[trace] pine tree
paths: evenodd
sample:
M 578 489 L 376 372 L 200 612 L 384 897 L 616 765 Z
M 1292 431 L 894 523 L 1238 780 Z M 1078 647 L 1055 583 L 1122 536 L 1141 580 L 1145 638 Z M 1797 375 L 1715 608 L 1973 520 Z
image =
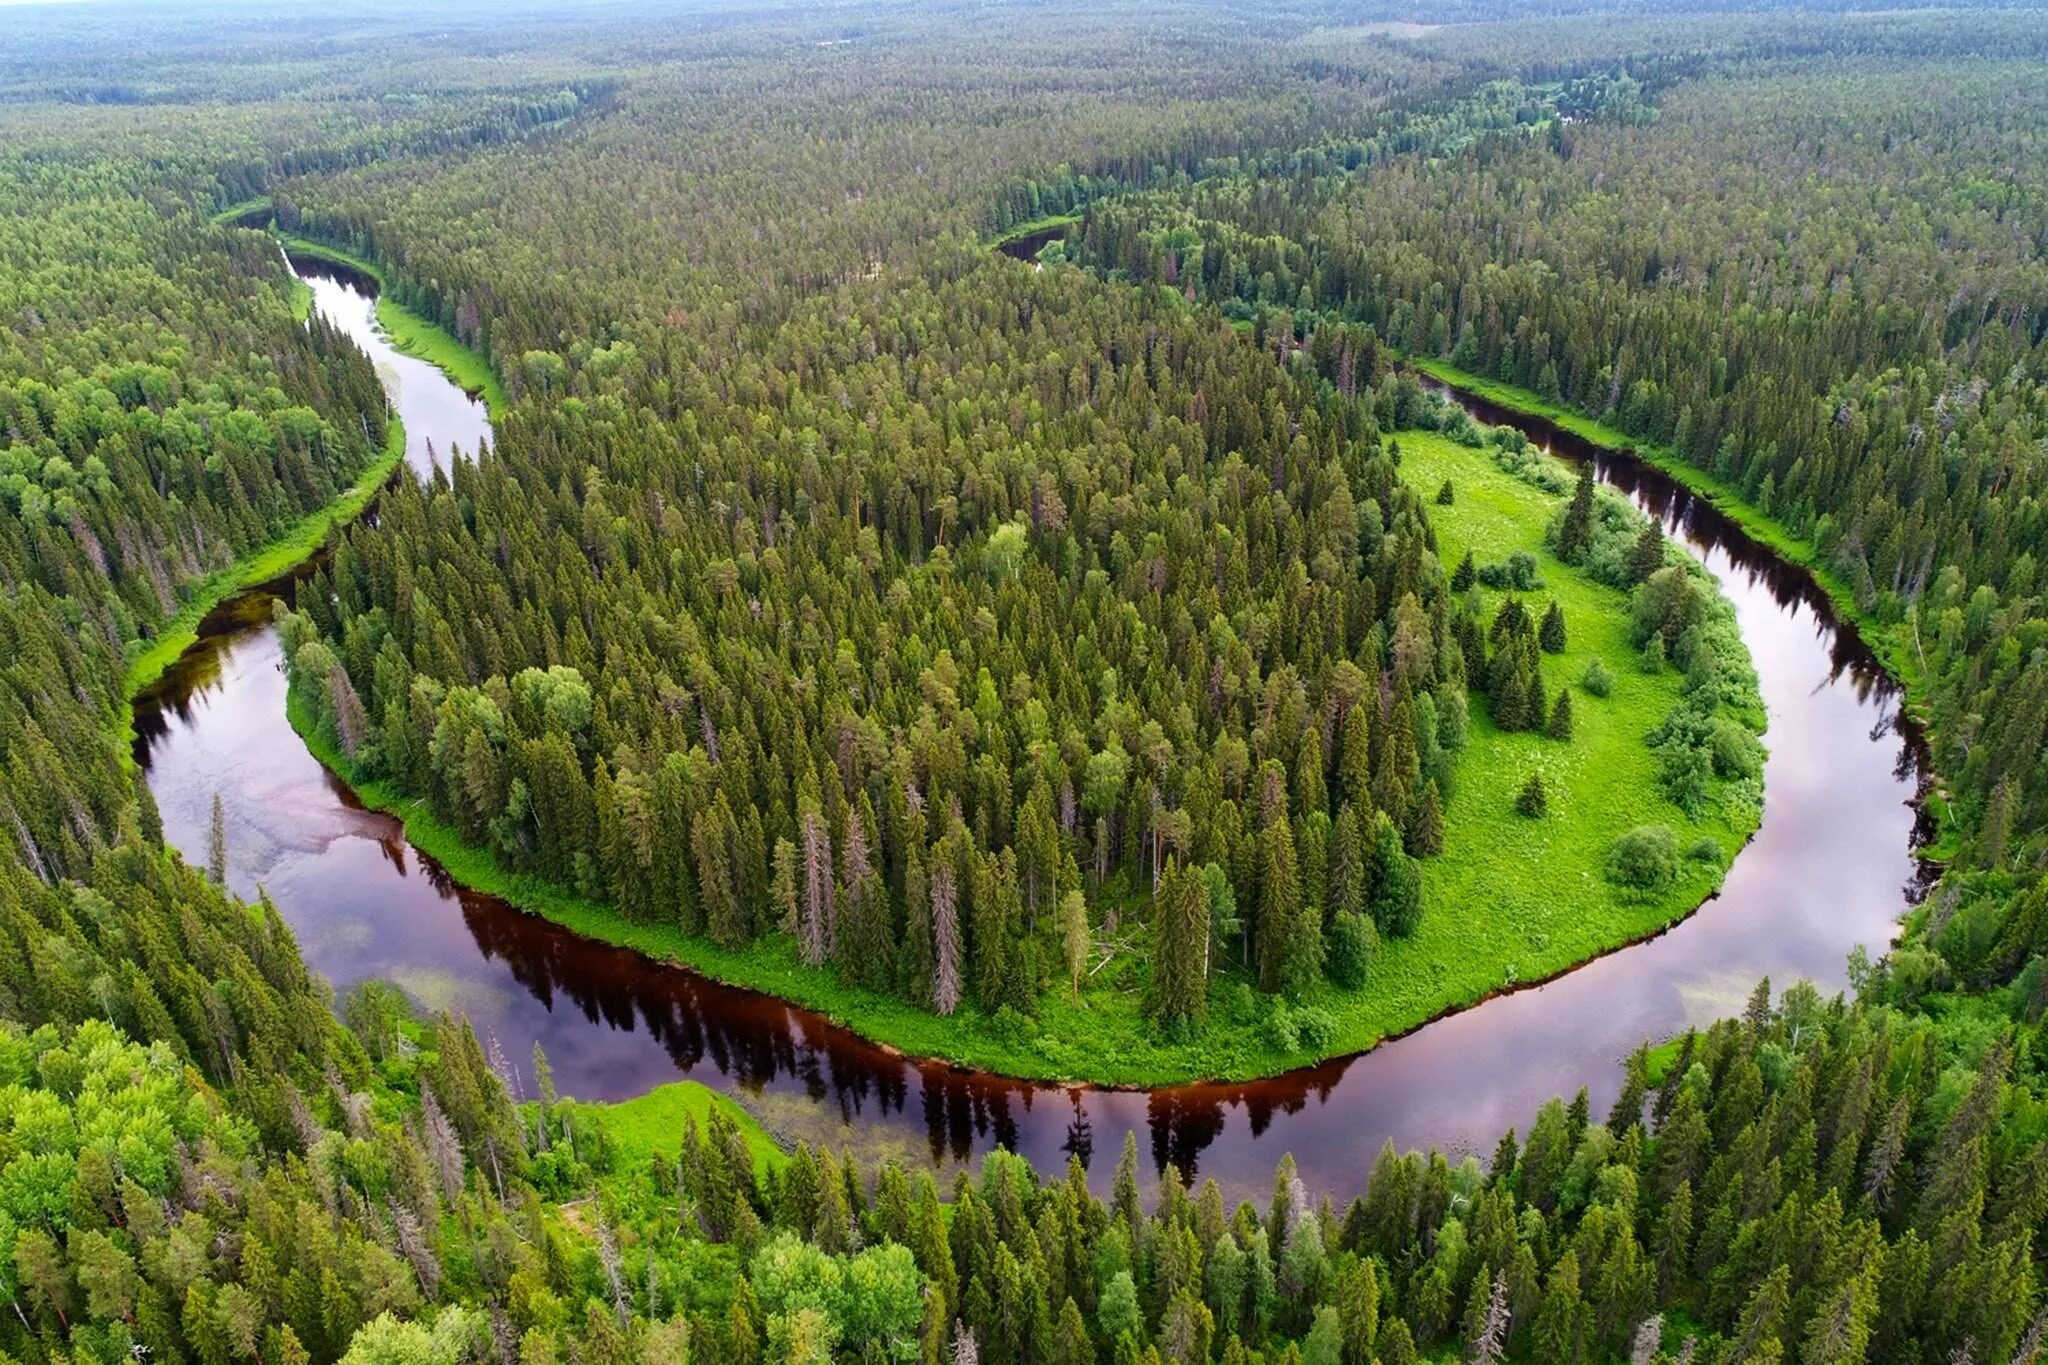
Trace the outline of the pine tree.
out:
M 1518 814 L 1531 819 L 1541 818 L 1547 814 L 1548 802 L 1547 790 L 1541 772 L 1537 771 L 1531 774 L 1517 798 L 1515 808 Z
M 1544 653 L 1562 654 L 1568 645 L 1565 618 L 1560 605 L 1554 598 L 1549 604 L 1539 629 L 1539 644 Z
M 1440 506 L 1453 506 L 1455 499 L 1455 493 L 1452 481 L 1447 478 L 1441 486 L 1436 496 L 1436 503 Z

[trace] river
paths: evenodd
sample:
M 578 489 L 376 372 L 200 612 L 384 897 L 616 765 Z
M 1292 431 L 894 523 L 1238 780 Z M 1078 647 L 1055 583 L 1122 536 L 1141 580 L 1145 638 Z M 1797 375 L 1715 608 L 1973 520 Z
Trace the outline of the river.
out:
M 620 1099 L 684 1075 L 731 1093 L 782 1136 L 948 1168 L 1000 1143 L 1053 1170 L 1077 1152 L 1103 1187 L 1127 1131 L 1156 1170 L 1168 1160 L 1248 1197 L 1269 1189 L 1273 1163 L 1292 1151 L 1312 1190 L 1354 1193 L 1382 1141 L 1485 1156 L 1506 1127 L 1524 1129 L 1543 1100 L 1587 1085 L 1598 1115 L 1619 1091 L 1621 1059 L 1639 1043 L 1737 1011 L 1760 976 L 1840 988 L 1854 944 L 1882 952 L 1914 892 L 1915 797 L 1925 767 L 1922 747 L 1901 721 L 1897 690 L 1814 584 L 1654 469 L 1595 453 L 1560 431 L 1470 403 L 1483 421 L 1511 421 L 1566 458 L 1594 458 L 1601 479 L 1625 490 L 1701 557 L 1733 602 L 1769 708 L 1765 819 L 1717 898 L 1664 935 L 1599 959 L 1552 982 L 1488 1001 L 1363 1054 L 1259 1082 L 1129 1092 L 1025 1083 L 902 1058 L 805 1011 L 581 938 L 497 900 L 461 890 L 311 757 L 285 720 L 285 680 L 269 607 L 289 581 L 237 596 L 206 620 L 199 643 L 137 703 L 137 752 L 171 843 L 196 862 L 205 859 L 213 797 L 223 802 L 232 888 L 269 894 L 298 935 L 308 962 L 343 992 L 369 976 L 393 979 L 423 1006 L 462 1011 L 523 1070 L 534 1043 L 545 1047 L 562 1091 L 583 1099 Z M 456 450 L 475 454 L 490 438 L 485 409 L 426 363 L 398 354 L 375 326 L 373 282 L 322 261 L 293 260 L 322 314 L 347 329 L 377 362 L 408 432 L 407 464 L 421 476 Z

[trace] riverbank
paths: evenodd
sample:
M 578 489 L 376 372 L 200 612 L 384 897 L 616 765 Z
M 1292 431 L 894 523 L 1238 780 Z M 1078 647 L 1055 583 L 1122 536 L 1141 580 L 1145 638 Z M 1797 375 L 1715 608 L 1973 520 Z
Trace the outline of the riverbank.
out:
M 123 680 L 124 704 L 115 726 L 125 745 L 132 742 L 134 699 L 158 680 L 198 638 L 198 631 L 206 616 L 234 594 L 290 574 L 315 553 L 338 528 L 355 520 L 383 488 L 405 456 L 406 433 L 395 413 L 388 418 L 385 447 L 342 495 L 310 514 L 284 534 L 202 580 L 179 609 L 129 663 Z
M 483 399 L 493 423 L 502 417 L 510 402 L 500 378 L 484 355 L 463 343 L 430 319 L 398 302 L 392 295 L 389 280 L 382 267 L 375 262 L 322 241 L 273 228 L 272 233 L 288 252 L 332 262 L 363 274 L 377 283 L 376 319 L 395 348 L 401 352 L 433 364 L 470 395 Z
M 1212 985 L 1208 1025 L 1190 1037 L 1166 1038 L 1140 1010 L 1142 991 L 1130 985 L 1045 994 L 1036 1017 L 984 1014 L 970 1005 L 943 1019 L 898 998 L 843 985 L 832 973 L 803 965 L 791 941 L 779 935 L 734 952 L 664 924 L 632 922 L 603 904 L 534 876 L 509 871 L 411 795 L 354 767 L 296 688 L 286 716 L 320 763 L 349 783 L 362 804 L 400 819 L 409 841 L 459 883 L 579 934 L 807 1009 L 887 1049 L 1016 1078 L 1124 1088 L 1261 1079 L 1358 1052 L 1509 990 L 1546 980 L 1670 927 L 1710 898 L 1761 816 L 1754 785 L 1718 784 L 1713 802 L 1694 820 L 1664 798 L 1648 736 L 1680 700 L 1684 682 L 1675 669 L 1646 674 L 1630 634 L 1629 596 L 1554 558 L 1543 547 L 1544 529 L 1563 500 L 1498 467 L 1490 455 L 1427 432 L 1402 433 L 1405 477 L 1428 494 L 1449 477 L 1463 496 L 1438 512 L 1443 553 L 1452 561 L 1467 547 L 1490 561 L 1520 549 L 1537 557 L 1546 585 L 1528 598 L 1538 615 L 1552 596 L 1564 605 L 1572 638 L 1564 652 L 1543 658 L 1547 694 L 1572 691 L 1579 729 L 1573 741 L 1499 731 L 1475 699 L 1471 744 L 1446 814 L 1447 852 L 1425 863 L 1425 911 L 1417 934 L 1383 945 L 1364 989 L 1351 992 L 1322 985 L 1293 1005 L 1257 994 L 1234 976 Z M 1668 825 L 1683 847 L 1712 851 L 1681 860 L 1668 883 L 1649 894 L 1614 887 L 1603 875 L 1610 846 L 1626 830 L 1649 821 Z M 1542 770 L 1555 793 L 1552 814 L 1539 822 L 1519 817 L 1512 804 L 1530 772 Z M 1596 658 L 1614 681 L 1609 697 L 1595 699 L 1579 682 Z
M 1746 498 L 1741 489 L 1689 462 L 1670 449 L 1638 441 L 1625 432 L 1517 386 L 1467 372 L 1442 360 L 1409 356 L 1406 363 L 1448 387 L 1514 413 L 1547 422 L 1603 450 L 1639 460 L 1663 472 L 1740 527 L 1751 538 L 1807 572 L 1843 620 L 1850 622 L 1904 692 L 1903 708 L 1921 728 L 1931 730 L 1932 720 L 1925 677 L 1905 626 L 1881 621 L 1861 606 L 1849 586 L 1823 559 L 1813 541 L 1796 535 Z M 1923 799 L 1936 822 L 1937 839 L 1914 849 L 1915 857 L 1937 864 L 1947 861 L 1953 830 L 1938 774 Z

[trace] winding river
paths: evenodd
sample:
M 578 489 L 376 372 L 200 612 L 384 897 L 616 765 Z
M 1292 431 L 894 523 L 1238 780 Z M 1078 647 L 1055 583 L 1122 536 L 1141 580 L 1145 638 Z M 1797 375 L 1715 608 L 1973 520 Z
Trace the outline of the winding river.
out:
M 1292 1151 L 1312 1189 L 1355 1190 L 1382 1141 L 1486 1155 L 1503 1129 L 1525 1127 L 1544 1099 L 1586 1085 L 1600 1114 L 1620 1087 L 1619 1061 L 1639 1042 L 1735 1012 L 1761 976 L 1841 987 L 1852 946 L 1882 950 L 1914 893 L 1915 797 L 1925 768 L 1922 746 L 1901 717 L 1899 692 L 1814 584 L 1656 470 L 1591 450 L 1566 433 L 1472 402 L 1480 419 L 1515 424 L 1565 458 L 1586 459 L 1698 553 L 1731 598 L 1756 663 L 1769 716 L 1766 819 L 1714 900 L 1666 934 L 1597 960 L 1547 984 L 1490 1000 L 1365 1053 L 1260 1082 L 1128 1092 L 1027 1083 L 902 1058 L 805 1011 L 578 937 L 495 899 L 461 890 L 312 758 L 285 721 L 285 681 L 269 608 L 290 581 L 247 592 L 216 610 L 181 663 L 137 702 L 137 752 L 172 843 L 195 861 L 205 858 L 213 797 L 224 805 L 231 885 L 245 896 L 267 891 L 298 935 L 307 960 L 342 992 L 369 976 L 393 979 L 423 1006 L 463 1011 L 523 1069 L 534 1042 L 545 1047 L 563 1091 L 584 1099 L 617 1099 L 684 1075 L 730 1092 L 782 1136 L 950 1167 L 1000 1143 L 1053 1170 L 1076 1152 L 1103 1186 L 1128 1131 L 1156 1169 L 1170 1160 L 1243 1196 L 1268 1190 L 1274 1162 Z M 397 353 L 375 325 L 373 282 L 322 261 L 292 260 L 323 314 L 348 330 L 378 363 L 408 432 L 407 464 L 420 475 L 456 450 L 474 454 L 490 437 L 485 410 L 429 365 Z

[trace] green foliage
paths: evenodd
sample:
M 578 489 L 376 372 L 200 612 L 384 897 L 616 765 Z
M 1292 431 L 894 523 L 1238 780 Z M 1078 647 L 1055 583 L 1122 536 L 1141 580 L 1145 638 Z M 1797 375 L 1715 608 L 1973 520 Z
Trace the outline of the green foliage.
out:
M 1609 852 L 1607 876 L 1621 886 L 1648 891 L 1660 890 L 1673 880 L 1677 869 L 1677 837 L 1670 827 L 1663 825 L 1642 825 L 1630 830 L 1615 841 Z

